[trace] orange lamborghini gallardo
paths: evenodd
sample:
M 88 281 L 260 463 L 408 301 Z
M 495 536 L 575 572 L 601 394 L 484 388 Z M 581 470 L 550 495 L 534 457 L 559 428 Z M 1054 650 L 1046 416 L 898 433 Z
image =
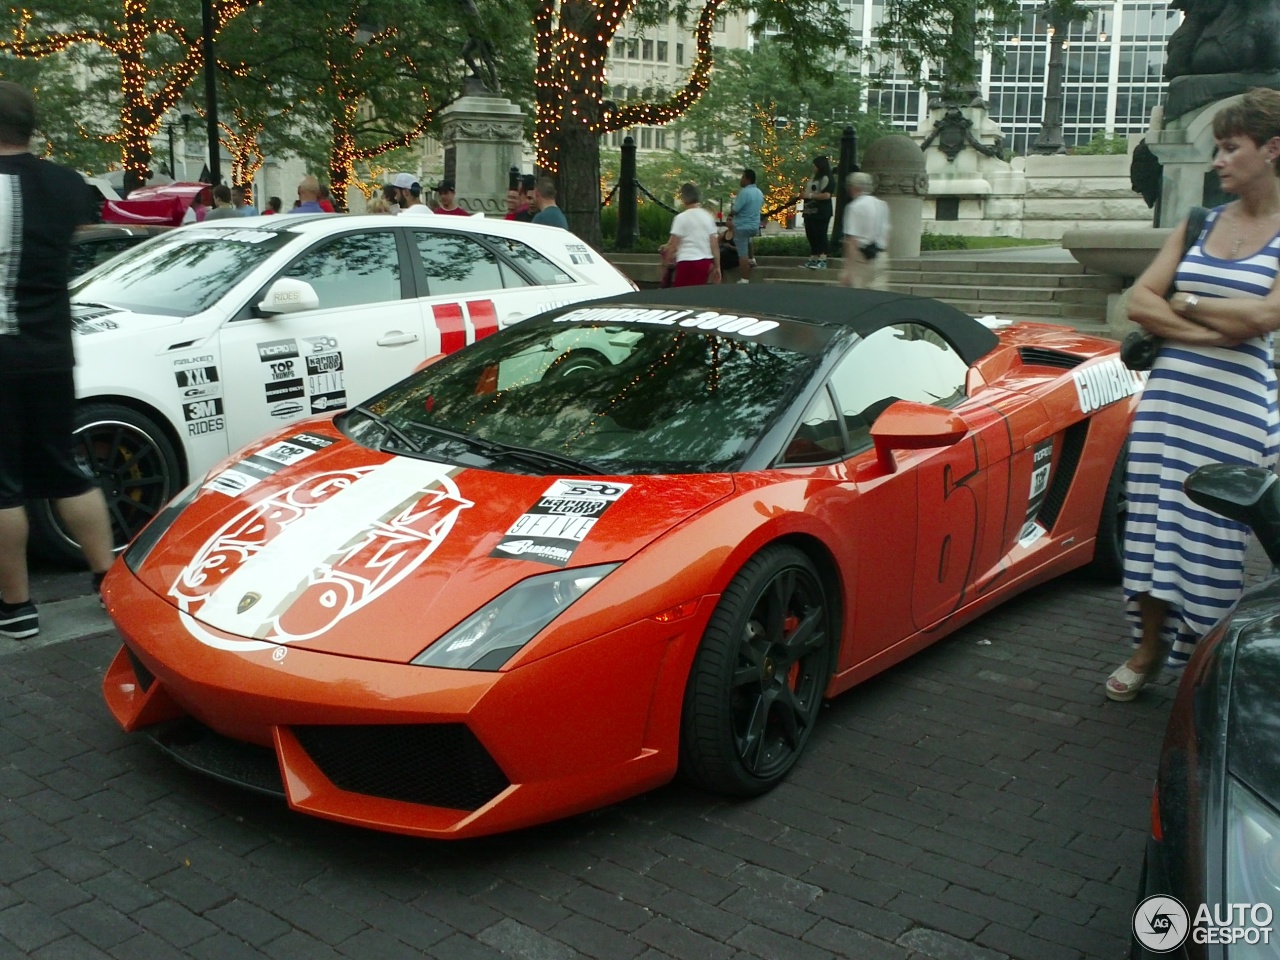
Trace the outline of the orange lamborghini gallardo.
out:
M 734 285 L 642 292 L 561 310 L 519 323 L 441 360 L 349 411 L 296 424 L 233 455 L 178 496 L 132 543 L 107 579 L 103 595 L 124 642 L 103 683 L 108 706 L 125 729 L 145 732 L 182 764 L 281 797 L 300 812 L 380 829 L 447 839 L 508 830 L 600 806 L 682 776 L 711 791 L 746 797 L 772 788 L 801 760 L 823 702 L 899 661 L 1027 587 L 1085 564 L 1115 574 L 1124 517 L 1125 431 L 1143 379 L 1120 364 L 1115 343 L 1056 327 L 978 321 L 934 300 L 860 290 Z

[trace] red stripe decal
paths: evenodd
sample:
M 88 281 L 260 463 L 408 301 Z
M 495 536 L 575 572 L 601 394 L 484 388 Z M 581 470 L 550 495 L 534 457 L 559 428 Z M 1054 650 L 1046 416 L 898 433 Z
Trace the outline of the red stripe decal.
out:
M 491 300 L 467 301 L 468 314 L 475 331 L 475 339 L 479 340 L 498 331 L 498 324 L 495 306 Z
M 440 352 L 446 354 L 451 354 L 465 346 L 467 340 L 461 305 L 456 303 L 434 305 L 432 309 L 436 325 L 440 335 Z

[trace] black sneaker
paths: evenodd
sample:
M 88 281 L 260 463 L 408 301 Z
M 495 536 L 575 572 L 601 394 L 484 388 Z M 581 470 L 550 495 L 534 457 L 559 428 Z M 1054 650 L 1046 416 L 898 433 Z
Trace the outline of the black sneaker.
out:
M 0 636 L 16 639 L 25 639 L 36 635 L 39 631 L 38 613 L 33 603 L 29 602 L 18 604 L 6 604 L 0 601 Z
M 101 595 L 102 583 L 107 573 L 103 573 L 96 573 L 92 574 L 92 588 L 94 593 L 98 598 L 100 604 L 105 610 L 105 603 Z

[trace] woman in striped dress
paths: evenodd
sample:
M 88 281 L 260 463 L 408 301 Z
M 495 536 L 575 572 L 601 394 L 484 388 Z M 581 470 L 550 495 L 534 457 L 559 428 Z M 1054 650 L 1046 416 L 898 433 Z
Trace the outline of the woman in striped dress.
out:
M 1106 680 L 1106 694 L 1113 700 L 1130 700 L 1159 671 L 1166 654 L 1169 667 L 1184 666 L 1197 641 L 1232 607 L 1242 592 L 1247 528 L 1192 504 L 1183 492 L 1183 481 L 1197 466 L 1221 462 L 1273 467 L 1280 444 L 1272 334 L 1280 325 L 1280 168 L 1280 91 L 1254 89 L 1216 114 L 1213 127 L 1218 149 L 1213 164 L 1226 191 L 1240 198 L 1210 212 L 1199 238 L 1183 258 L 1184 224 L 1177 227 L 1133 289 L 1129 318 L 1166 340 L 1152 368 L 1130 432 L 1123 585 L 1135 646 L 1131 657 Z M 1165 301 L 1172 280 L 1178 292 Z

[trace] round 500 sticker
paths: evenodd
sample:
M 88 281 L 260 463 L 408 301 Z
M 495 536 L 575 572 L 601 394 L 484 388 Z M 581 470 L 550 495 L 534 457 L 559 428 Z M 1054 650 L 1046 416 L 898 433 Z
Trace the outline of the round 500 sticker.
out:
M 1169 953 L 1180 948 L 1187 938 L 1189 930 L 1189 914 L 1179 900 L 1169 896 L 1157 895 L 1148 897 L 1138 905 L 1133 915 L 1132 926 L 1134 936 L 1139 944 L 1150 952 L 1158 954 Z

